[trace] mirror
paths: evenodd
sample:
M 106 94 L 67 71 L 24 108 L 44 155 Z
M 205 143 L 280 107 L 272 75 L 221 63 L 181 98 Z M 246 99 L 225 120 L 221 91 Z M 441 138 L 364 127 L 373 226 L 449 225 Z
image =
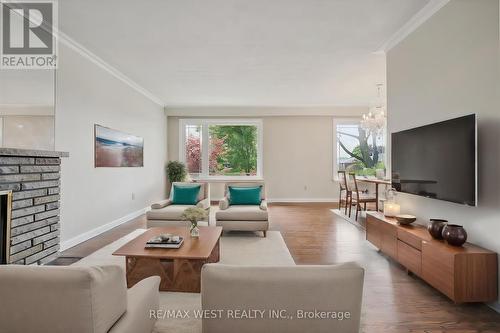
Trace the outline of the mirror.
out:
M 55 75 L 54 70 L 0 70 L 0 147 L 7 148 L 33 149 L 40 150 L 54 150 L 55 124 Z

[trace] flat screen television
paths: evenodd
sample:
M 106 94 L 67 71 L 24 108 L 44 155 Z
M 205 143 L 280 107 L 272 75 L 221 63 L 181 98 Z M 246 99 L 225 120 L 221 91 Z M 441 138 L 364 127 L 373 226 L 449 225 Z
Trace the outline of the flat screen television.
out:
M 477 206 L 477 183 L 476 116 L 473 114 L 399 132 L 393 133 L 391 137 L 392 145 L 391 162 L 393 187 L 398 191 L 472 206 Z

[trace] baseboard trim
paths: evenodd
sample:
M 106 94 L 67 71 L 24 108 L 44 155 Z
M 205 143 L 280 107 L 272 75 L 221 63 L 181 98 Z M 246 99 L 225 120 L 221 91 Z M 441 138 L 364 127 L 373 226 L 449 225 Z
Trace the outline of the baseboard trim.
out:
M 115 227 L 127 222 L 144 214 L 151 208 L 149 206 L 144 208 L 126 215 L 108 223 L 88 231 L 75 237 L 69 239 L 65 241 L 60 243 L 60 250 L 61 252 L 77 245 L 81 243 L 99 235 Z
M 269 203 L 333 203 L 338 204 L 338 199 L 324 198 L 268 198 L 267 201 Z M 213 205 L 217 205 L 222 198 L 218 199 L 211 200 L 211 204 Z
M 500 313 L 500 302 L 497 301 L 497 302 L 486 303 L 487 307 L 488 306 L 498 313 Z
M 338 199 L 328 198 L 269 198 L 267 201 L 270 203 L 338 203 Z

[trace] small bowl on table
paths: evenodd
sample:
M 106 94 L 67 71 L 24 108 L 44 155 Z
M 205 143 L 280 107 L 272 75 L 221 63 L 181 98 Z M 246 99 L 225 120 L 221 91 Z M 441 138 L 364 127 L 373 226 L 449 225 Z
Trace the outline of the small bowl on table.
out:
M 396 215 L 395 217 L 399 225 L 408 225 L 416 221 L 416 216 L 405 214 L 399 214 L 401 215 Z

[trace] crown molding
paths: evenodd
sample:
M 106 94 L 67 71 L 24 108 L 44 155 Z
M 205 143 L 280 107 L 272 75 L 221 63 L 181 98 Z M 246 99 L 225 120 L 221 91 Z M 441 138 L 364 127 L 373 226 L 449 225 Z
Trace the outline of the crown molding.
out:
M 316 107 L 312 106 L 308 107 L 286 106 L 236 106 L 232 107 L 224 106 L 186 107 L 172 107 L 166 106 L 165 110 L 166 116 L 177 117 L 199 117 L 203 118 L 210 117 L 262 117 L 285 116 L 328 116 L 347 117 L 360 116 L 368 111 L 368 106 L 326 106 Z
M 60 31 L 57 32 L 58 41 L 76 52 L 113 76 L 124 83 L 144 96 L 153 102 L 163 107 L 165 106 L 165 103 L 158 97 L 134 81 L 119 70 L 111 65 L 76 41 L 64 33 Z
M 53 27 L 56 37 L 57 42 L 60 42 L 76 52 L 113 76 L 141 94 L 153 102 L 163 107 L 165 106 L 165 103 L 159 98 L 149 91 L 138 84 L 130 78 L 95 54 L 55 27 Z M 46 27 L 42 26 L 43 30 L 47 31 Z
M 375 53 L 386 53 L 390 50 L 397 45 L 425 22 L 443 7 L 451 1 L 449 0 L 431 0 L 393 35 L 385 42 L 381 45 Z

